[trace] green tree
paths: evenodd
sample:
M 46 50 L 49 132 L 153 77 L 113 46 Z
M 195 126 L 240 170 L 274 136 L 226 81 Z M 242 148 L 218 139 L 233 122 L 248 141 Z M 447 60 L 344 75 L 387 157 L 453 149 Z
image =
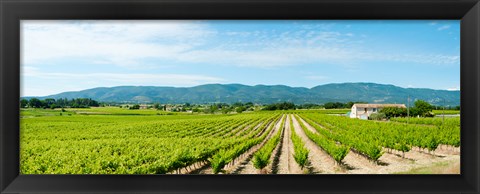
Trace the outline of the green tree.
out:
M 205 114 L 211 114 L 212 112 L 210 108 L 204 108 L 203 111 Z
M 311 103 L 305 103 L 307 104 L 297 105 L 296 104 L 296 109 L 313 109 L 317 108 L 317 109 L 321 107 L 320 105 Z
M 210 110 L 210 114 L 211 112 L 212 114 L 216 112 L 218 109 L 219 108 L 218 105 L 214 104 L 215 105 L 211 105 L 209 108 Z
M 238 113 L 241 113 L 247 109 L 243 106 L 239 106 L 241 107 L 238 107 L 234 110 Z
M 232 106 L 237 107 L 244 106 L 244 104 L 240 102 L 236 102 L 232 104 Z
M 327 109 L 333 109 L 344 108 L 345 106 L 346 105 L 340 102 L 328 102 L 324 104 L 324 108 Z
M 434 107 L 432 105 L 425 101 L 421 100 L 416 100 L 414 104 L 415 105 L 413 109 L 412 110 L 412 115 L 415 115 L 413 116 L 419 115 L 423 117 L 428 116 L 429 116 L 431 111 L 432 111 Z
M 232 111 L 231 107 L 223 107 L 222 109 L 222 113 L 225 114 L 227 114 Z
M 29 100 L 29 107 L 36 108 L 41 108 L 43 105 L 42 101 L 40 101 L 40 100 L 36 98 L 33 98 Z
M 403 117 L 407 115 L 407 111 L 406 108 L 390 107 L 385 107 L 378 112 L 380 113 L 384 113 L 387 118 L 396 117 Z
M 27 102 L 29 101 L 25 99 L 21 99 L 20 102 L 20 107 L 23 108 L 27 107 L 29 102 Z
M 369 120 L 383 120 L 383 119 L 387 118 L 385 113 L 378 112 L 380 113 L 374 113 L 369 116 Z
M 277 106 L 277 110 L 292 110 L 290 109 L 294 110 L 295 108 L 295 104 L 290 102 L 281 102 L 283 103 L 279 103 L 275 106 Z
M 45 106 L 48 107 L 50 107 L 53 103 L 54 105 L 56 101 L 54 100 L 56 99 L 48 98 L 44 100 Z
M 251 102 L 249 102 L 245 103 L 246 110 L 247 109 L 248 109 L 254 106 L 255 105 Z
M 75 102 L 76 103 L 74 103 L 70 106 L 73 108 L 82 108 L 79 104 Z
M 138 104 L 136 104 L 132 106 L 128 109 L 139 109 L 140 107 L 140 105 Z
M 296 108 L 295 104 L 290 102 L 283 102 L 281 103 L 276 103 L 267 105 L 262 109 L 265 110 L 295 110 Z

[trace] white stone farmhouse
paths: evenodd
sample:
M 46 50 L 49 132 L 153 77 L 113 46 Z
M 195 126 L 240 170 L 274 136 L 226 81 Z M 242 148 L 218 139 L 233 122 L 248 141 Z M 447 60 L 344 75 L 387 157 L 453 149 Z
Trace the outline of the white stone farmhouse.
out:
M 373 113 L 377 113 L 382 109 L 388 107 L 406 108 L 407 107 L 403 104 L 354 104 L 351 109 L 350 116 L 350 118 L 369 119 L 367 118 Z

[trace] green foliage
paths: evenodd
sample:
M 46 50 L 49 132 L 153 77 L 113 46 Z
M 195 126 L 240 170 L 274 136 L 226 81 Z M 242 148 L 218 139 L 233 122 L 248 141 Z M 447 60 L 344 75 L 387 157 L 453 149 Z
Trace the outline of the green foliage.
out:
M 296 109 L 319 109 L 323 107 L 324 106 L 322 106 L 318 104 L 310 103 L 305 103 L 307 104 L 296 105 Z
M 345 106 L 346 105 L 340 102 L 328 102 L 324 104 L 324 108 L 327 109 L 333 109 L 344 108 Z
M 431 117 L 433 116 L 432 111 L 434 107 L 427 102 L 422 100 L 418 100 L 414 102 L 415 106 L 412 108 L 410 108 L 410 116 L 416 116 L 427 117 Z
M 270 158 L 273 151 L 277 146 L 280 141 L 282 132 L 284 128 L 285 121 L 285 117 L 283 117 L 281 122 L 281 126 L 277 133 L 266 142 L 264 146 L 255 153 L 253 157 L 253 164 L 256 169 L 262 169 L 266 167 L 270 162 Z
M 222 112 L 223 114 L 227 114 L 233 110 L 229 107 L 224 107 L 223 109 L 222 107 Z
M 241 113 L 247 109 L 243 106 L 240 106 L 235 109 L 235 110 L 237 113 Z
M 136 104 L 132 106 L 128 109 L 139 109 L 140 107 L 140 105 L 138 104 Z
M 435 147 L 435 144 L 442 144 L 456 146 L 456 147 L 460 146 L 460 117 L 450 117 L 442 118 L 438 117 L 430 118 L 424 118 L 393 118 L 389 120 L 402 123 L 407 123 L 407 121 L 412 125 L 419 125 L 436 126 L 436 130 L 431 132 L 437 135 L 434 137 L 429 137 L 428 141 L 436 141 L 436 143 L 432 143 L 427 143 L 420 141 L 416 141 L 421 144 L 422 144 L 425 149 L 429 144 L 431 148 Z
M 365 145 L 364 143 L 364 148 L 362 148 L 363 152 L 371 159 L 375 161 L 376 161 L 383 155 L 382 148 L 379 146 L 374 144 L 370 144 L 366 143 Z
M 428 102 L 421 100 L 417 100 L 416 102 L 415 100 L 415 104 L 414 102 L 416 108 L 418 108 L 424 111 L 429 111 L 433 110 L 433 106 L 428 103 Z
M 370 115 L 369 118 L 371 120 L 383 120 L 387 118 L 386 114 L 384 113 L 374 113 Z
M 327 131 L 320 128 L 314 128 L 320 133 L 315 133 L 309 130 L 297 115 L 296 114 L 296 118 L 302 129 L 309 138 L 324 150 L 337 162 L 341 162 L 346 155 L 348 154 L 349 148 L 348 146 L 342 145 L 338 145 L 335 141 L 330 138 L 332 135 Z M 307 121 L 305 121 L 311 125 L 314 124 L 308 121 Z
M 354 104 L 359 103 L 365 104 L 368 102 L 353 102 L 351 101 L 346 103 L 336 102 L 328 102 L 324 104 L 324 108 L 327 109 L 339 109 L 346 108 L 350 109 Z
M 294 148 L 294 158 L 297 163 L 301 168 L 302 170 L 308 163 L 308 158 L 309 152 L 306 148 L 302 140 L 295 132 L 294 126 L 293 123 L 291 115 L 289 118 L 290 124 L 291 138 Z
M 253 158 L 252 163 L 253 161 L 253 166 L 257 169 L 262 169 L 269 164 L 270 160 L 266 157 L 270 157 L 264 153 L 254 154 Z
M 294 103 L 288 102 L 284 102 L 280 103 L 276 103 L 267 105 L 262 109 L 265 110 L 295 110 L 295 108 L 296 108 Z
M 71 116 L 59 116 L 60 110 L 31 109 L 22 111 L 21 115 L 30 114 L 52 114 L 48 116 L 32 117 L 22 117 L 20 127 L 21 135 L 20 142 L 21 174 L 163 174 L 192 164 L 199 161 L 204 161 L 214 157 L 221 150 L 230 153 L 243 153 L 247 148 L 239 149 L 236 145 L 243 145 L 252 146 L 259 142 L 263 136 L 257 136 L 263 129 L 252 127 L 245 129 L 245 125 L 254 126 L 263 121 L 271 121 L 276 114 L 249 114 L 229 116 L 221 115 L 185 115 L 157 116 L 158 111 L 153 110 L 145 111 L 152 115 L 139 116 L 123 115 L 89 115 L 75 114 Z M 129 112 L 133 110 L 122 110 L 116 107 L 92 109 L 92 111 L 106 112 L 108 110 Z M 74 111 L 68 108 L 68 113 Z
M 432 110 L 433 113 L 437 115 L 440 114 L 451 115 L 455 115 L 460 114 L 460 110 L 450 110 L 446 109 L 446 110 L 439 109 L 437 110 Z
M 383 147 L 405 152 L 410 150 L 412 146 L 434 150 L 440 144 L 460 146 L 460 118 L 446 119 L 442 125 L 442 118 L 409 118 L 411 124 L 405 124 L 408 118 L 391 118 L 391 122 L 377 122 L 334 116 L 318 114 L 305 113 L 301 114 L 311 126 L 313 126 L 320 132 L 319 124 L 329 129 L 323 130 L 331 133 L 324 133 L 328 137 L 343 144 L 350 146 L 354 149 L 374 160 L 378 159 L 381 155 Z M 424 124 L 426 123 L 432 123 L 432 125 Z
M 324 114 L 344 114 L 348 113 L 351 109 L 316 109 L 314 110 L 301 110 L 289 111 L 289 113 L 294 113 L 298 114 L 307 113 Z
M 434 136 L 430 136 L 426 139 L 425 140 L 425 145 L 427 146 L 425 146 L 429 151 L 433 151 L 434 150 L 438 147 L 439 143 L 436 137 Z
M 411 150 L 411 147 L 409 145 L 408 146 L 404 140 L 403 142 L 394 143 L 396 144 L 393 147 L 393 149 L 403 152 L 407 152 Z
M 252 147 L 258 144 L 263 141 L 272 130 L 274 126 L 271 122 L 277 119 L 279 115 L 275 115 L 266 120 L 260 120 L 249 127 L 238 135 L 242 136 L 246 136 L 246 138 L 229 147 L 223 149 L 218 152 L 214 155 L 210 161 L 213 171 L 215 174 L 220 172 L 226 164 L 230 163 L 232 160 L 238 157 Z M 259 133 L 251 133 L 251 131 L 255 129 L 258 131 L 263 131 L 263 129 L 269 125 L 270 125 L 266 131 L 259 136 Z M 257 126 L 258 122 L 262 122 L 262 123 L 258 128 Z M 215 166 L 215 168 L 212 167 Z
M 278 133 L 269 136 L 281 113 L 268 111 L 242 114 L 225 114 L 207 115 L 170 113 L 168 116 L 164 111 L 150 110 L 131 110 L 114 107 L 100 107 L 102 108 L 80 109 L 65 108 L 63 113 L 59 108 L 54 110 L 34 108 L 20 109 L 20 170 L 22 174 L 162 174 L 186 167 L 196 162 L 209 160 L 215 173 L 221 172 L 225 165 L 231 162 L 254 146 L 266 141 L 271 142 Z M 300 122 L 301 127 L 313 141 L 322 148 L 337 161 L 341 161 L 351 148 L 376 161 L 382 154 L 382 147 L 407 152 L 413 146 L 433 150 L 440 144 L 460 146 L 460 118 L 409 118 L 409 124 L 405 124 L 407 118 L 393 118 L 387 122 L 375 122 L 328 115 L 325 110 L 305 111 L 294 110 L 293 112 L 314 128 L 318 133 L 311 132 Z M 308 150 L 303 150 L 303 142 L 292 133 L 295 161 L 301 165 L 308 157 Z M 266 144 L 257 166 L 263 166 L 267 155 L 271 157 Z
M 26 108 L 28 106 L 29 102 L 29 101 L 25 99 L 21 99 L 20 102 L 20 107 L 22 108 Z
M 38 100 L 40 99 L 35 98 L 31 98 L 29 101 L 28 106 L 34 108 L 39 108 L 43 107 L 43 105 L 42 101 Z
M 219 107 L 216 105 L 212 105 L 208 108 L 210 109 L 210 113 L 212 113 L 212 114 L 216 112 L 217 110 L 218 112 Z
M 29 106 L 27 107 L 34 108 L 51 108 L 51 109 L 55 108 L 68 107 L 75 108 L 79 108 L 98 107 L 99 103 L 96 101 L 89 98 L 78 98 L 69 100 L 65 98 L 65 99 L 60 98 L 55 100 L 56 99 L 49 98 L 42 100 L 41 100 L 37 98 L 31 98 L 28 102 L 25 99 L 21 99 L 21 106 L 24 107 Z
M 210 161 L 213 172 L 216 173 L 220 172 L 226 164 L 224 158 L 221 156 L 225 155 L 225 150 L 223 150 L 218 153 L 219 154 L 214 155 Z
M 387 118 L 396 117 L 402 117 L 407 116 L 407 110 L 406 108 L 392 107 L 385 107 L 378 112 L 380 113 L 384 113 Z

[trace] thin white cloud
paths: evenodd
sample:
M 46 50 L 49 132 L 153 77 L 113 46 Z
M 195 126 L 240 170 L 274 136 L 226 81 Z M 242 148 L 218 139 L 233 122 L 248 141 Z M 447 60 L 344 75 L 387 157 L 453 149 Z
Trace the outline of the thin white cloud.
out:
M 148 57 L 159 58 L 167 58 L 188 50 L 192 48 L 196 45 L 201 44 L 204 38 L 214 33 L 206 29 L 204 25 L 195 22 L 187 21 L 85 21 L 78 22 L 65 21 L 22 21 L 22 64 L 32 64 L 47 63 L 57 59 L 77 57 L 98 61 L 100 60 L 111 64 L 123 66 L 138 65 L 140 60 Z
M 328 26 L 320 26 L 322 30 L 318 30 L 316 26 L 306 25 L 299 31 L 286 31 L 282 33 L 272 33 L 268 31 L 230 31 L 222 33 L 212 30 L 205 23 L 192 21 L 82 21 L 78 22 L 66 21 L 61 22 L 39 21 L 24 21 L 22 31 L 22 64 L 31 65 L 55 63 L 54 60 L 78 58 L 100 65 L 109 64 L 124 67 L 143 67 L 147 66 L 145 59 L 185 62 L 192 64 L 231 65 L 245 67 L 271 68 L 281 66 L 291 66 L 314 62 L 316 63 L 347 64 L 374 61 L 395 61 L 431 64 L 457 64 L 460 56 L 453 56 L 437 54 L 397 53 L 381 53 L 369 50 L 367 46 L 360 42 L 367 37 L 362 34 L 358 36 L 352 33 L 343 33 L 329 30 Z M 212 44 L 210 40 L 226 36 L 231 37 Z M 449 24 L 439 28 L 450 28 Z
M 438 27 L 437 30 L 440 31 L 446 30 L 450 28 L 452 26 L 448 25 L 445 25 Z
M 220 65 L 231 65 L 243 67 L 249 67 L 268 68 L 286 66 L 293 66 L 314 61 L 319 62 L 325 61 L 336 62 L 348 59 L 348 51 L 335 48 L 310 48 L 298 47 L 296 48 L 282 48 L 258 50 L 247 51 L 245 50 L 227 50 L 223 49 L 205 50 L 199 50 L 186 53 L 181 57 L 179 59 L 186 62 L 211 64 Z
M 269 68 L 287 66 L 294 66 L 307 63 L 344 65 L 351 64 L 358 64 L 359 62 L 374 61 L 397 62 L 411 62 L 421 64 L 442 65 L 459 64 L 459 56 L 452 55 L 432 54 L 409 54 L 387 53 L 382 53 L 354 48 L 328 47 L 309 47 L 299 46 L 297 47 L 284 47 L 270 48 L 259 50 L 226 49 L 196 50 L 184 53 L 178 59 L 185 62 L 192 63 L 202 63 L 212 65 L 231 65 L 243 67 L 248 67 Z
M 370 60 L 383 61 L 408 62 L 412 62 L 422 64 L 444 65 L 453 64 L 459 64 L 459 56 L 454 55 L 432 54 L 402 54 L 382 53 L 378 53 L 370 52 L 364 53 L 358 52 L 360 53 L 356 53 L 358 59 Z
M 459 91 L 460 89 L 460 87 L 458 86 L 455 87 L 447 88 L 448 91 Z
M 23 67 L 21 72 L 23 78 L 39 78 L 47 80 L 51 80 L 50 83 L 57 81 L 61 82 L 66 80 L 70 82 L 82 82 L 82 84 L 89 83 L 87 84 L 89 88 L 96 86 L 95 87 L 105 86 L 107 83 L 112 86 L 119 85 L 140 85 L 163 86 L 175 86 L 179 87 L 184 86 L 193 86 L 211 83 L 221 83 L 226 81 L 225 79 L 217 77 L 201 75 L 187 74 L 158 74 L 136 73 L 66 73 L 44 72 L 39 71 L 36 67 Z

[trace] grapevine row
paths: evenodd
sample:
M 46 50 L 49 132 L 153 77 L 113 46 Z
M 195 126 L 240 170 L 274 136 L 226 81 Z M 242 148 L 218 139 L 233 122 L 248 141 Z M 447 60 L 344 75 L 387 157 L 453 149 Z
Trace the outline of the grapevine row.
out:
M 308 162 L 308 158 L 309 152 L 306 148 L 301 138 L 296 134 L 293 123 L 292 118 L 292 116 L 289 116 L 290 128 L 291 133 L 291 137 L 290 137 L 292 141 L 294 149 L 294 158 L 297 163 L 301 168 L 302 169 L 306 166 Z
M 298 122 L 305 133 L 309 139 L 310 139 L 314 142 L 329 154 L 336 162 L 340 163 L 343 159 L 348 153 L 349 149 L 349 147 L 343 145 L 339 145 L 334 141 L 328 138 L 321 134 L 311 132 L 304 124 L 297 115 L 295 115 Z
M 281 135 L 283 131 L 285 122 L 285 117 L 283 117 L 281 121 L 281 125 L 280 128 L 275 135 L 268 140 L 263 147 L 256 152 L 253 156 L 253 163 L 254 167 L 258 169 L 262 169 L 266 167 L 270 162 L 270 157 L 273 151 L 277 146 L 280 141 Z
M 242 138 L 242 140 L 235 144 L 233 144 L 230 148 L 222 149 L 210 158 L 210 162 L 213 172 L 216 173 L 220 172 L 224 167 L 225 165 L 229 163 L 234 159 L 238 157 L 245 152 L 255 145 L 256 145 L 263 141 L 272 130 L 275 124 L 276 123 L 271 123 L 272 120 L 276 120 L 280 115 L 276 115 L 266 121 L 259 127 L 256 129 L 262 129 L 270 124 L 270 125 L 265 133 L 259 137 L 255 138 L 256 134 L 250 132 L 247 138 Z M 248 127 L 252 129 L 256 127 L 255 126 Z

